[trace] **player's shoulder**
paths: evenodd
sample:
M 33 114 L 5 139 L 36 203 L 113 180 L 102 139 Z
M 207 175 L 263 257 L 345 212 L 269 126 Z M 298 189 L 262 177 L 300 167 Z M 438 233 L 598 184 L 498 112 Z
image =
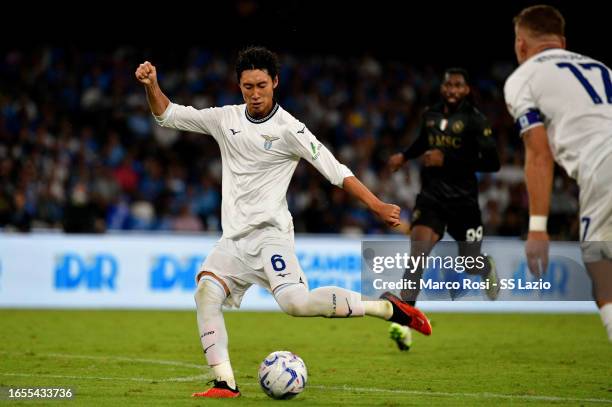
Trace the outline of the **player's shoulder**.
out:
M 522 88 L 529 82 L 529 80 L 533 73 L 534 68 L 532 64 L 527 61 L 516 68 L 506 80 L 504 86 L 504 94 L 507 99 L 512 99 L 518 92 Z
M 290 126 L 294 124 L 299 122 L 299 120 L 297 119 L 290 113 L 281 106 L 279 106 L 278 111 L 275 118 L 278 125 L 285 126 Z
M 216 107 L 211 108 L 214 112 L 215 116 L 221 121 L 225 123 L 232 123 L 236 124 L 240 122 L 245 117 L 246 113 L 246 104 L 237 104 L 233 105 L 224 105 Z
M 244 114 L 246 108 L 246 104 L 237 104 L 233 105 L 225 105 L 213 108 L 218 110 L 219 112 L 225 114 Z
M 277 114 L 276 123 L 277 125 L 287 132 L 297 137 L 300 137 L 300 135 L 304 135 L 307 129 L 306 125 L 287 111 L 280 106 Z
M 215 116 L 218 118 L 225 118 L 234 115 L 238 115 L 242 112 L 244 112 L 245 106 L 244 104 L 242 105 L 232 105 L 214 106 L 199 108 L 196 109 L 205 114 Z
M 473 103 L 467 100 L 466 100 L 462 103 L 464 103 L 463 109 L 466 113 L 470 115 L 471 118 L 474 118 L 482 120 L 486 120 L 486 117 L 482 111 Z

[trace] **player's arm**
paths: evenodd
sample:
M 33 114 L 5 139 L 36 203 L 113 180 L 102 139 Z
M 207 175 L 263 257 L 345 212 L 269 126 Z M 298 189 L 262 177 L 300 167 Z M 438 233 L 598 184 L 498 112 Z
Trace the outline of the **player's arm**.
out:
M 525 147 L 525 179 L 529 196 L 529 205 L 530 215 L 547 217 L 549 212 L 550 200 L 553 178 L 554 160 L 548 142 L 546 130 L 544 126 L 538 126 L 530 129 L 523 133 L 523 139 Z
M 143 62 L 145 63 L 140 64 L 135 73 L 137 80 L 143 84 L 145 89 L 148 103 L 152 113 L 156 116 L 160 116 L 165 112 L 171 102 L 158 85 L 156 70 L 155 66 L 148 61 Z
M 540 275 L 546 270 L 548 262 L 548 235 L 546 227 L 549 210 L 553 179 L 554 161 L 550 148 L 545 127 L 541 125 L 530 128 L 522 133 L 525 149 L 525 178 L 529 199 L 529 209 L 530 217 L 528 238 L 526 248 L 529 269 L 536 275 Z
M 413 159 L 419 157 L 424 154 L 427 150 L 429 146 L 427 138 L 427 133 L 424 126 L 422 125 L 417 138 L 402 154 L 405 160 Z
M 539 276 L 546 270 L 548 262 L 548 236 L 546 227 L 549 210 L 553 178 L 553 158 L 548 141 L 543 116 L 539 110 L 531 88 L 533 72 L 524 71 L 511 75 L 504 86 L 504 95 L 508 111 L 515 120 L 523 140 L 525 148 L 525 178 L 529 199 L 529 206 L 530 216 L 528 237 L 525 248 L 528 266 L 532 274 Z
M 422 155 L 427 151 L 428 147 L 427 137 L 424 124 L 422 124 L 420 128 L 418 136 L 414 142 L 405 150 L 401 152 L 394 154 L 389 158 L 388 165 L 390 169 L 394 172 L 398 170 L 402 167 L 404 163 L 411 159 L 416 158 Z
M 366 205 L 372 212 L 376 214 L 379 218 L 390 226 L 395 227 L 400 226 L 400 208 L 396 205 L 386 203 L 382 201 L 367 188 L 359 179 L 354 176 L 349 176 L 343 179 L 343 189 Z
M 364 185 L 355 177 L 349 168 L 339 162 L 327 148 L 302 124 L 296 121 L 295 125 L 287 134 L 286 141 L 288 144 L 289 151 L 297 156 L 305 159 L 312 165 L 331 183 L 346 190 L 351 195 L 357 198 L 363 203 L 382 220 L 390 226 L 394 227 L 399 225 L 400 208 L 395 205 L 384 203 L 379 199 Z
M 158 83 L 156 69 L 154 65 L 147 61 L 142 64 L 140 64 L 135 73 L 137 80 L 144 85 L 148 103 L 157 123 L 161 126 L 181 130 L 214 135 L 221 134 L 217 127 L 220 115 L 220 108 L 213 108 L 198 110 L 190 106 L 184 106 L 172 103 L 169 99 L 163 92 Z

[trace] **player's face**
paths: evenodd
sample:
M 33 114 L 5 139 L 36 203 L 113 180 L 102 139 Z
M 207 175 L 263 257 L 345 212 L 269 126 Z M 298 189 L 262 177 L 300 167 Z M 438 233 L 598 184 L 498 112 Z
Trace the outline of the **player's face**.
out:
M 240 88 L 249 113 L 252 117 L 257 118 L 266 116 L 271 110 L 274 102 L 273 95 L 274 90 L 278 84 L 278 75 L 274 79 L 268 74 L 267 70 L 253 69 L 255 70 L 246 70 L 241 73 L 240 82 Z
M 466 82 L 464 77 L 460 74 L 446 74 L 443 82 L 441 86 L 441 93 L 443 97 L 447 104 L 451 105 L 455 105 L 461 102 L 469 93 L 470 89 Z

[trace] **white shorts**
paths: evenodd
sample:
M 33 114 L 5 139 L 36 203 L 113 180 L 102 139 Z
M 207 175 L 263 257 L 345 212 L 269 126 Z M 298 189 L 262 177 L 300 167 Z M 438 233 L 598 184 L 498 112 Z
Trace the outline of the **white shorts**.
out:
M 272 227 L 266 227 L 255 230 L 248 235 L 235 240 L 222 237 L 216 244 L 201 266 L 196 279 L 205 271 L 211 272 L 224 281 L 229 293 L 223 305 L 239 308 L 240 304 L 245 293 L 252 284 L 256 284 L 272 292 L 284 285 L 289 284 L 301 283 L 307 286 L 307 281 L 295 254 L 293 233 L 283 233 Z M 220 283 L 210 276 L 205 275 L 201 278 L 210 279 L 218 284 Z
M 608 155 L 595 169 L 579 177 L 578 183 L 580 188 L 580 237 L 583 254 L 583 261 L 588 262 L 594 262 L 605 258 L 612 259 L 612 155 Z

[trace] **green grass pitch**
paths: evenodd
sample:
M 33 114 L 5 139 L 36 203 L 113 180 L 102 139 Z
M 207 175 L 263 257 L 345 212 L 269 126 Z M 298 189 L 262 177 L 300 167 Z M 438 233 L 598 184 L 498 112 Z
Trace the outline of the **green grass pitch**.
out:
M 0 400 L 0 404 L 17 405 L 131 406 L 266 405 L 277 403 L 300 406 L 321 405 L 371 406 L 440 405 L 488 406 L 493 405 L 612 405 L 612 346 L 607 340 L 598 315 L 492 314 L 432 314 L 433 335 L 427 338 L 416 333 L 412 351 L 401 354 L 387 337 L 387 323 L 371 318 L 338 319 L 294 318 L 278 313 L 226 312 L 232 361 L 243 396 L 235 400 L 193 400 L 191 392 L 205 390 L 211 374 L 205 365 L 195 322 L 195 312 L 0 310 L 0 387 L 69 387 L 75 390 L 75 398 L 69 401 Z M 260 391 L 257 380 L 257 366 L 268 353 L 276 350 L 291 350 L 303 358 L 309 370 L 309 380 L 305 392 L 291 401 L 272 401 Z

